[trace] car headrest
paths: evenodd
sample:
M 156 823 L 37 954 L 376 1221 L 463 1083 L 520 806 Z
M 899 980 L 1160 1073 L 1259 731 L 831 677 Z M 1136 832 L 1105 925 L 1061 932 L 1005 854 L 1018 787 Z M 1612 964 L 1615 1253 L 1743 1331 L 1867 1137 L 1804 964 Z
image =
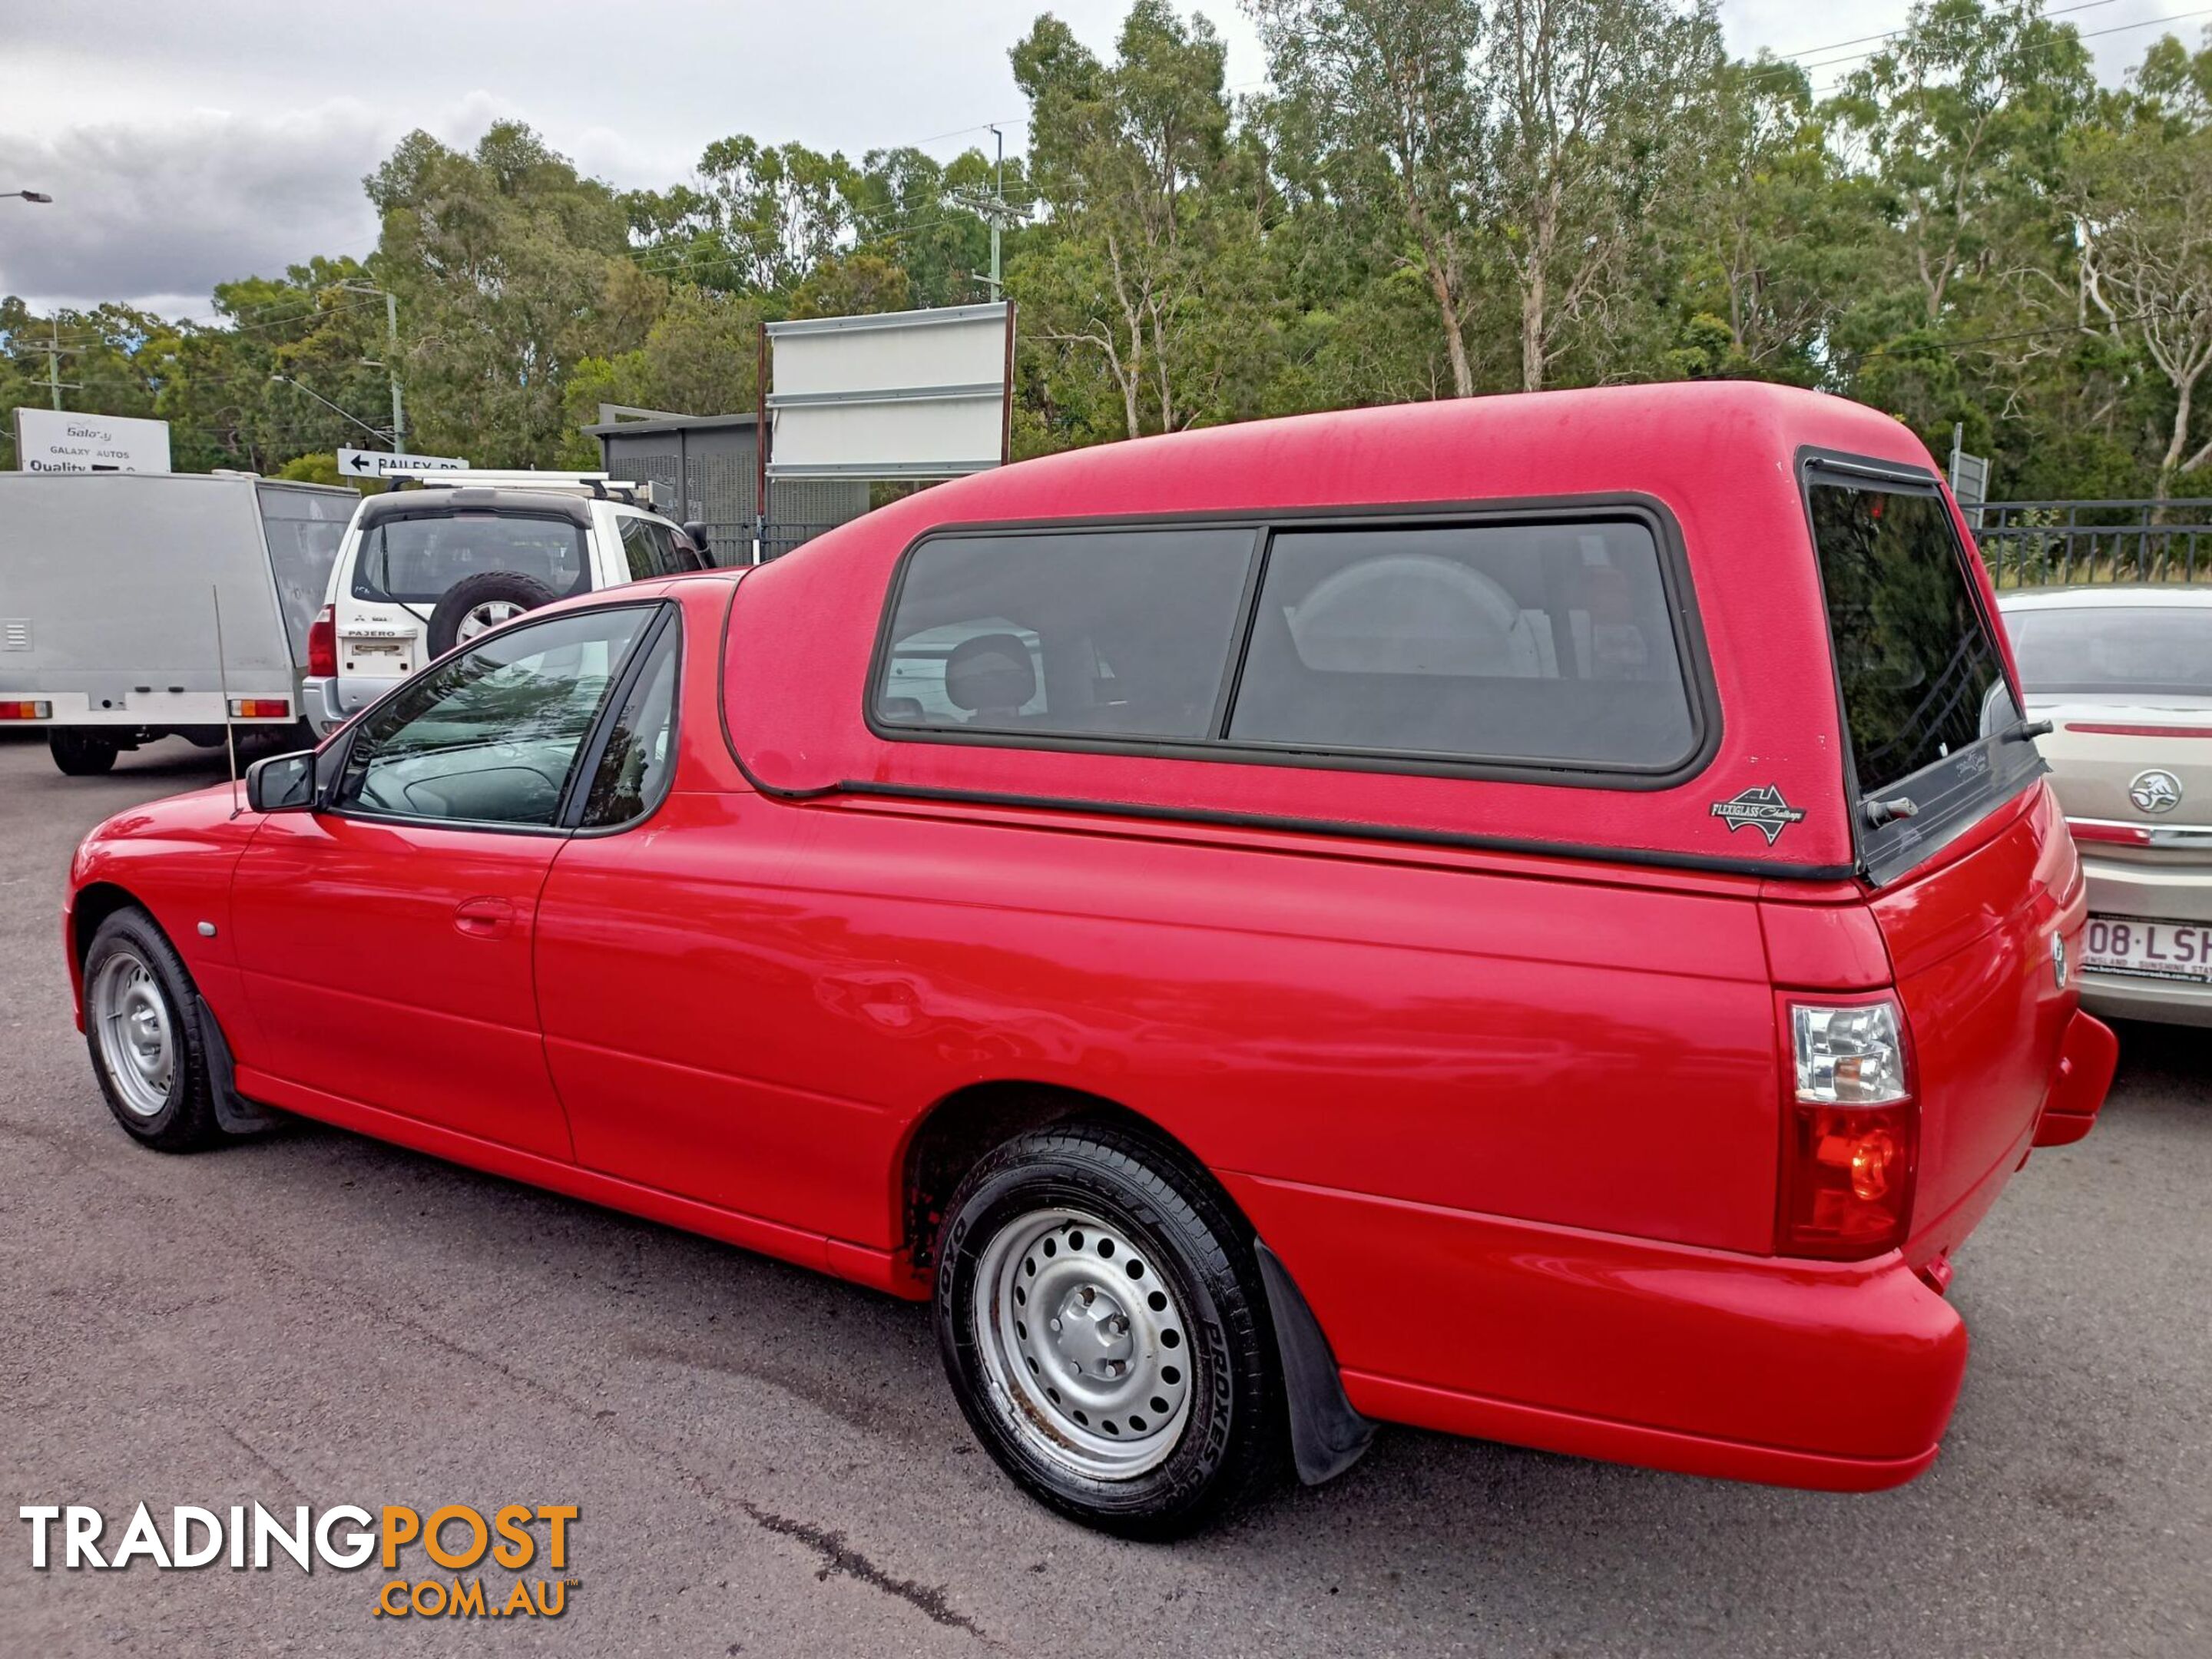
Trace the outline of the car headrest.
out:
M 975 635 L 957 646 L 945 659 L 944 691 L 948 701 L 963 711 L 1004 713 L 1019 709 L 1034 697 L 1038 686 L 1030 650 L 1018 636 L 1008 632 Z

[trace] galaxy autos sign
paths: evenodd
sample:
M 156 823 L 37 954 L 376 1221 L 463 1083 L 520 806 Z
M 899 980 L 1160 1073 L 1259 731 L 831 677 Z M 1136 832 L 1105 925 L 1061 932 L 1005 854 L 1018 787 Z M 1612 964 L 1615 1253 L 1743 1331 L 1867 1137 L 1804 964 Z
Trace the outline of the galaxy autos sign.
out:
M 35 472 L 166 472 L 172 471 L 168 422 L 161 420 L 79 414 L 19 406 L 15 411 L 15 434 L 19 471 Z

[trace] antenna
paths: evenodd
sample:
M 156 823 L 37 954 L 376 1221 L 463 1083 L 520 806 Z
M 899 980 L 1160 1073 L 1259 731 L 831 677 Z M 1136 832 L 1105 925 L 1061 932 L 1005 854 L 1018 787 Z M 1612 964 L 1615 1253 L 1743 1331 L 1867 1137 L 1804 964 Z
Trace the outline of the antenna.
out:
M 223 703 L 223 719 L 233 805 L 230 817 L 234 819 L 242 811 L 238 797 L 238 774 L 234 729 L 232 720 L 232 703 L 228 693 L 227 663 L 218 585 L 210 584 L 210 592 L 214 611 L 220 690 Z

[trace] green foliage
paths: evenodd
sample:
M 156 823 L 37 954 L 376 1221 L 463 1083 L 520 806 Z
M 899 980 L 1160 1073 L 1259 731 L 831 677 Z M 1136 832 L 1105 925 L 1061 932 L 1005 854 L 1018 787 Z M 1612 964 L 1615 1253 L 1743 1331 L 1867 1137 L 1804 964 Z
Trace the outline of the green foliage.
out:
M 47 403 L 52 362 L 68 407 L 170 419 L 176 465 L 327 479 L 337 447 L 385 442 L 394 374 L 404 383 L 410 446 L 503 465 L 587 464 L 597 447 L 578 431 L 606 402 L 702 415 L 752 408 L 760 326 L 767 319 L 961 304 L 988 297 L 994 221 L 1020 321 L 1013 440 L 1017 455 L 1219 422 L 1381 402 L 1621 380 L 1751 377 L 1823 388 L 1889 410 L 1942 453 L 1954 429 L 1995 459 L 2001 496 L 2212 491 L 2212 42 L 2157 41 L 2124 86 L 2099 88 L 2075 27 L 2035 0 L 1929 0 L 1823 101 L 1796 64 L 1726 58 L 1710 0 L 1245 0 L 1269 57 L 1267 90 L 1239 98 L 1225 85 L 1219 35 L 1172 0 L 1133 0 L 1109 52 L 1095 52 L 1047 13 L 1009 51 L 1030 113 L 1028 154 L 936 158 L 910 146 L 848 156 L 735 133 L 706 146 L 690 180 L 623 194 L 582 174 L 525 125 L 502 121 L 466 151 L 412 133 L 364 183 L 382 223 L 377 252 L 219 284 L 208 322 L 176 322 L 111 304 L 49 317 L 0 299 L 0 408 Z M 398 349 L 386 341 L 386 290 L 397 297 Z

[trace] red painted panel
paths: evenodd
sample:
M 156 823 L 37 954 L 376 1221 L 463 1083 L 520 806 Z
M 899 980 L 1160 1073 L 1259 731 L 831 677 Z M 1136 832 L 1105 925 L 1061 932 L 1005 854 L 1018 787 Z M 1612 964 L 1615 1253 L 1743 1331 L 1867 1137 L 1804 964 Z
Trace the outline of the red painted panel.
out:
M 1877 1463 L 1925 1459 L 1952 1411 L 1967 1350 L 1960 1317 L 1893 1255 L 1861 1263 L 1797 1262 L 1693 1249 L 1292 1184 L 1231 1177 L 1229 1189 L 1297 1279 L 1346 1370 L 1459 1395 L 1407 1420 L 1698 1472 L 1796 1477 L 1660 1455 L 1624 1427 Z M 1543 1413 L 1583 1420 L 1579 1440 L 1540 1421 Z M 1368 1402 L 1382 1411 L 1409 1408 L 1406 1395 L 1381 1389 Z M 1912 1469 L 1856 1484 L 1890 1485 Z
M 1091 820 L 1087 830 L 965 823 L 948 814 L 678 794 L 641 834 L 573 843 L 557 860 L 540 908 L 540 988 L 550 1050 L 587 1164 L 872 1246 L 898 1237 L 894 1187 L 907 1129 L 929 1105 L 966 1085 L 1012 1079 L 1097 1093 L 1154 1119 L 1215 1166 L 1740 1249 L 1766 1249 L 1771 1235 L 1777 1135 L 1772 1011 L 1754 906 L 1748 900 L 1524 878 L 1390 859 L 1157 839 L 1119 820 Z
M 532 919 L 538 892 L 560 841 L 555 836 L 400 824 L 301 812 L 269 815 L 236 872 L 232 905 L 236 955 L 261 1034 L 258 1048 L 238 1058 L 287 1080 L 549 1157 L 570 1157 L 568 1130 L 544 1062 L 532 976 Z
M 1986 1212 L 2026 1151 L 2058 1065 L 2061 1045 L 2079 1000 L 2076 981 L 2059 985 L 2051 940 L 2063 938 L 2069 962 L 2079 964 L 2087 915 L 2078 858 L 2048 787 L 2038 782 L 2017 810 L 2001 811 L 1922 872 L 1875 897 L 1873 909 L 1897 965 L 1898 990 L 1911 1024 L 1920 1111 L 1920 1160 L 1908 1257 L 1919 1263 L 1954 1248 Z

